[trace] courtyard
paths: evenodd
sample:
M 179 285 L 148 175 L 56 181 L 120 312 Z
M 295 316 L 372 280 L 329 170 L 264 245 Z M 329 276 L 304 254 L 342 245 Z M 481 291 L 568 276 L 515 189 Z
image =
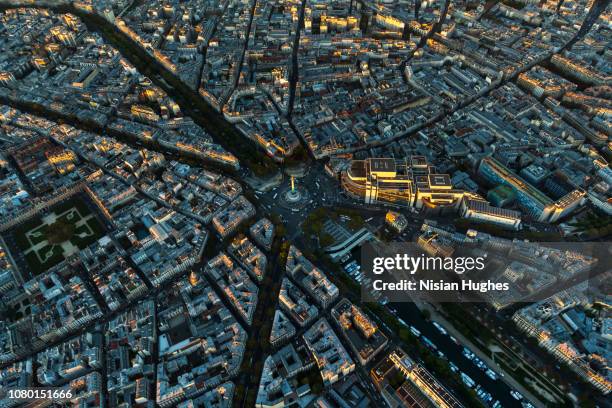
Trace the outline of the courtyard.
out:
M 28 266 L 34 275 L 39 275 L 99 239 L 104 233 L 103 226 L 83 199 L 78 196 L 73 196 L 70 200 L 54 205 L 47 210 L 36 215 L 15 227 L 12 235 L 15 243 Z

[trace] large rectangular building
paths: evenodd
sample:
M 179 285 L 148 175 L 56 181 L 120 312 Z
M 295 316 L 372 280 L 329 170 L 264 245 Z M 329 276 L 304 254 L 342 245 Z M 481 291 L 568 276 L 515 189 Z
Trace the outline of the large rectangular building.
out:
M 517 230 L 521 227 L 521 221 L 520 212 L 491 206 L 485 201 L 480 200 L 464 199 L 462 202 L 460 212 L 463 217 L 472 220 L 495 224 L 505 228 Z
M 547 207 L 552 204 L 552 200 L 535 187 L 517 175 L 511 170 L 495 159 L 491 157 L 487 157 L 482 160 L 479 166 L 478 173 L 488 181 L 493 184 L 499 184 L 508 186 L 515 192 L 519 205 L 526 213 L 539 220 L 546 218 Z
M 399 206 L 420 208 L 451 207 L 457 208 L 465 193 L 463 190 L 453 189 L 449 174 L 438 174 L 434 167 L 429 165 L 424 156 L 412 156 L 403 160 L 398 160 L 391 158 L 371 158 L 353 161 L 349 169 L 342 173 L 341 178 L 343 188 L 350 194 L 356 198 L 363 199 L 366 204 L 385 203 L 391 203 Z
M 554 222 L 564 217 L 584 203 L 586 193 L 581 190 L 573 190 L 555 202 L 538 189 L 523 179 L 511 170 L 495 159 L 491 157 L 487 157 L 482 160 L 479 166 L 478 173 L 488 181 L 493 184 L 498 184 L 510 187 L 516 195 L 518 204 L 523 211 L 538 221 L 545 222 Z

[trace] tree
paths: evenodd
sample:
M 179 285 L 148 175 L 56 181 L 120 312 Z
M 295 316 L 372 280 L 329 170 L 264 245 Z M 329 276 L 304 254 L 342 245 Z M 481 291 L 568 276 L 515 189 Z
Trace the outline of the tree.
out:
M 333 238 L 330 234 L 326 233 L 322 233 L 319 240 L 321 246 L 324 247 L 326 247 L 331 245 L 334 243 L 334 239 Z
M 352 229 L 356 230 L 360 228 L 364 225 L 365 222 L 362 216 L 358 215 L 352 215 L 348 224 L 348 226 Z
M 399 338 L 404 342 L 410 344 L 414 343 L 414 337 L 408 329 L 402 327 L 399 331 Z
M 45 232 L 46 238 L 50 244 L 58 244 L 70 240 L 74 234 L 75 230 L 75 225 L 71 223 L 60 220 L 46 227 Z
M 286 235 L 286 227 L 283 225 L 285 224 L 280 224 L 276 225 L 276 230 L 275 232 L 277 237 L 285 237 Z

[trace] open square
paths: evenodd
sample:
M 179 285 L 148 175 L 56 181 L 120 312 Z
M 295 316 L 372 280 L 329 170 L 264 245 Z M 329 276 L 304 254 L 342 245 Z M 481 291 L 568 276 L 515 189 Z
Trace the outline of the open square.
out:
M 77 193 L 33 212 L 4 231 L 2 235 L 20 271 L 24 281 L 41 274 L 90 245 L 104 235 L 104 226 L 97 211 L 97 205 L 89 198 L 87 194 Z

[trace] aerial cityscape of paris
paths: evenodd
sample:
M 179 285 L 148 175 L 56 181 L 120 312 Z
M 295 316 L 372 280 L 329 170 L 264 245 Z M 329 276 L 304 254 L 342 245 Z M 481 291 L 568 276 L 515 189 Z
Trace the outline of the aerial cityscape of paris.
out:
M 24 407 L 125 408 L 367 408 L 593 408 L 612 407 L 612 7 L 609 0 L 0 0 L 0 408 Z

